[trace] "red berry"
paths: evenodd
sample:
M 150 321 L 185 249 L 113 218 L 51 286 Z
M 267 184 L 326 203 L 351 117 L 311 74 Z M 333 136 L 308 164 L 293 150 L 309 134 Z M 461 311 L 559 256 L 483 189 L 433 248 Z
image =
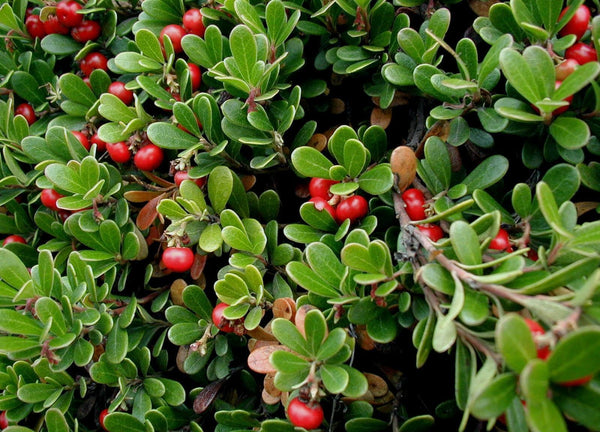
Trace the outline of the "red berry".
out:
M 21 236 L 17 235 L 12 234 L 14 235 L 9 235 L 9 236 L 5 238 L 2 244 L 4 246 L 11 243 L 20 243 L 25 244 L 27 243 L 25 239 Z
M 189 270 L 192 266 L 194 261 L 194 252 L 190 248 L 180 247 L 168 247 L 163 253 L 162 257 L 162 261 L 166 268 L 172 271 L 177 272 L 185 272 Z
M 44 23 L 44 29 L 47 34 L 60 34 L 65 35 L 69 33 L 69 28 L 59 22 L 57 15 L 49 15 Z
M 574 380 L 563 382 L 561 382 L 557 383 L 561 386 L 566 387 L 573 387 L 582 386 L 586 384 L 592 380 L 593 376 L 594 375 L 588 375 L 581 378 Z
M 418 229 L 422 232 L 431 240 L 435 242 L 439 240 L 444 237 L 444 233 L 440 226 L 433 224 L 426 224 L 424 225 L 417 225 Z
M 512 252 L 512 248 L 510 244 L 510 239 L 507 231 L 501 228 L 500 228 L 496 236 L 490 243 L 488 247 L 491 249 L 503 251 Z
M 174 181 L 177 187 L 180 187 L 181 183 L 186 180 L 191 180 L 189 176 L 187 171 L 177 171 L 174 176 Z M 200 187 L 204 185 L 206 181 L 206 177 L 199 177 L 201 178 L 194 179 L 195 183 Z
M 322 424 L 324 417 L 324 413 L 321 405 L 315 402 L 309 403 L 305 403 L 297 397 L 288 402 L 287 413 L 290 420 L 295 426 L 304 428 L 309 430 L 318 428 Z
M 110 84 L 108 88 L 108 93 L 112 94 L 118 97 L 125 105 L 129 105 L 133 102 L 134 96 L 134 92 L 125 88 L 125 83 L 119 81 L 115 81 Z
M 339 203 L 336 208 L 336 220 L 340 223 L 347 219 L 350 219 L 350 223 L 354 223 L 368 214 L 368 204 L 365 198 L 359 195 L 354 195 Z
M 179 25 L 175 24 L 171 24 L 166 26 L 161 30 L 159 39 L 162 45 L 163 43 L 163 37 L 166 36 L 170 39 L 175 53 L 179 53 L 182 52 L 181 40 L 186 34 L 185 29 Z
M 74 40 L 81 43 L 98 39 L 102 32 L 102 28 L 98 22 L 91 20 L 84 20 L 78 26 L 71 28 L 71 35 Z
M 188 66 L 192 91 L 194 91 L 198 90 L 201 84 L 201 73 L 200 68 L 195 64 L 187 62 Z
M 120 163 L 124 163 L 128 162 L 131 158 L 131 152 L 128 145 L 122 141 L 123 142 L 111 143 L 107 143 L 106 146 L 109 155 L 114 162 Z
M 310 180 L 309 185 L 309 192 L 312 197 L 319 197 L 328 200 L 333 196 L 329 190 L 332 185 L 340 182 L 338 181 L 315 177 Z
M 545 334 L 545 331 L 541 325 L 535 321 L 530 319 L 525 319 L 525 323 L 526 322 L 535 340 L 535 336 L 541 336 Z M 546 346 L 537 349 L 537 357 L 543 360 L 547 359 L 550 354 L 550 349 Z
M 336 213 L 334 208 L 324 199 L 320 197 L 314 197 L 308 201 L 313 203 L 316 210 L 321 211 L 326 210 L 331 216 L 335 221 L 336 217 Z
M 108 431 L 107 430 L 104 424 L 105 418 L 109 413 L 108 409 L 105 409 L 101 411 L 99 415 L 99 423 L 102 429 L 106 431 Z
M 205 27 L 202 18 L 203 18 L 200 10 L 196 8 L 192 8 L 184 13 L 183 18 L 183 26 L 187 31 L 189 33 L 197 35 L 203 38 L 205 31 Z
M 573 16 L 567 23 L 559 32 L 559 36 L 565 36 L 571 34 L 576 36 L 577 40 L 581 39 L 587 30 L 589 25 L 589 22 L 591 17 L 591 13 L 588 7 L 584 5 L 580 5 L 577 10 Z M 563 17 L 569 8 L 564 8 L 559 17 L 559 21 Z
M 73 135 L 77 138 L 84 148 L 89 151 L 91 147 L 91 145 L 88 139 L 87 135 L 82 132 L 78 131 L 71 131 Z
M 35 112 L 33 108 L 30 104 L 26 103 L 22 103 L 15 108 L 15 115 L 22 115 L 26 120 L 29 125 L 31 125 L 36 121 L 36 117 Z
M 568 110 L 569 106 L 573 99 L 573 95 L 571 95 L 564 99 L 564 101 L 565 101 L 569 103 L 569 104 L 562 107 L 560 107 L 556 109 L 552 112 L 553 116 L 556 116 L 561 114 Z M 557 80 L 555 83 L 555 90 L 559 88 L 562 83 L 563 82 Z
M 58 211 L 60 210 L 57 206 L 57 200 L 64 196 L 52 189 L 44 189 L 41 193 L 41 201 L 44 206 L 54 211 Z
M 107 143 L 99 138 L 99 137 L 98 133 L 95 133 L 92 137 L 90 141 L 92 142 L 90 143 L 96 144 L 97 148 L 98 151 L 101 152 L 106 150 L 106 147 Z
M 228 320 L 223 316 L 223 311 L 230 305 L 223 303 L 219 303 L 214 307 L 212 314 L 212 320 L 216 327 L 220 329 L 222 332 L 229 333 L 233 333 L 235 330 L 234 326 L 232 326 Z
M 108 59 L 103 54 L 96 52 L 88 53 L 80 63 L 80 68 L 84 75 L 89 76 L 93 71 L 97 69 L 101 69 L 107 71 L 108 67 L 107 65 Z
M 150 143 L 138 150 L 134 157 L 134 163 L 138 169 L 145 171 L 152 171 L 160 166 L 164 158 L 164 153 L 162 148 Z
M 25 23 L 27 31 L 32 38 L 42 38 L 46 36 L 46 32 L 44 27 L 44 23 L 43 23 L 38 15 L 31 15 L 25 19 Z
M 9 425 L 6 417 L 6 413 L 7 412 L 3 411 L 0 414 L 0 429 L 3 429 L 8 428 Z
M 569 59 L 573 59 L 581 65 L 588 63 L 588 62 L 597 61 L 597 54 L 595 49 L 591 46 L 581 42 L 579 42 L 568 48 L 565 52 L 565 58 Z
M 426 218 L 425 207 L 424 209 L 425 199 L 424 194 L 420 190 L 415 188 L 410 188 L 412 189 L 408 189 L 402 193 L 402 198 L 405 204 L 407 214 L 411 220 L 421 220 Z
M 56 14 L 60 23 L 67 27 L 75 27 L 81 24 L 83 20 L 83 15 L 76 12 L 82 9 L 82 5 L 73 0 L 64 0 L 59 2 L 56 6 Z
M 558 81 L 562 81 L 572 73 L 576 70 L 579 64 L 576 60 L 572 59 L 566 59 L 555 67 L 556 79 Z

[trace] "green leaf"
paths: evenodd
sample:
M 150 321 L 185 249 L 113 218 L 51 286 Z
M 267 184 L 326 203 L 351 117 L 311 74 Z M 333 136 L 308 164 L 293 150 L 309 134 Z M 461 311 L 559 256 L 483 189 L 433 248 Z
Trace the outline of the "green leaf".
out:
M 252 72 L 257 60 L 257 45 L 254 36 L 248 27 L 244 25 L 237 25 L 232 31 L 229 37 L 231 51 L 241 77 L 248 83 L 252 83 Z
M 35 403 L 43 401 L 52 396 L 57 390 L 61 390 L 63 388 L 55 384 L 39 383 L 28 383 L 30 384 L 25 384 L 20 387 L 17 392 L 17 395 L 22 402 L 27 403 Z
M 270 362 L 277 371 L 290 374 L 295 373 L 307 373 L 310 368 L 310 363 L 306 360 L 293 353 L 282 350 L 277 350 L 272 353 L 269 359 Z
M 146 432 L 146 428 L 143 423 L 130 414 L 122 412 L 114 412 L 105 417 L 104 424 L 107 430 L 111 432 Z
M 538 83 L 538 77 L 534 75 L 526 59 L 514 49 L 510 48 L 505 48 L 500 52 L 499 62 L 503 72 L 510 83 L 521 95 L 531 103 L 534 103 L 544 98 L 544 95 Z
M 5 248 L 0 248 L 0 261 L 2 264 L 0 267 L 0 279 L 16 289 L 21 289 L 24 284 L 31 279 L 31 277 L 26 267 L 16 254 Z
M 66 419 L 63 414 L 59 409 L 55 408 L 51 408 L 46 412 L 45 419 L 46 426 L 49 432 L 70 432 L 70 429 Z
M 471 403 L 469 408 L 472 415 L 480 419 L 491 419 L 500 416 L 508 407 L 515 396 L 516 392 L 517 379 L 515 375 L 511 373 L 506 373 L 496 377 L 487 387 L 477 395 Z
M 343 165 L 351 178 L 357 177 L 362 171 L 368 159 L 367 151 L 363 144 L 358 139 L 350 139 L 345 142 L 343 153 L 344 164 Z
M 304 146 L 296 149 L 292 152 L 291 159 L 294 168 L 301 174 L 307 177 L 329 178 L 329 170 L 333 165 L 333 163 L 317 150 L 311 147 Z
M 567 432 L 568 430 L 563 415 L 552 401 L 546 398 L 540 398 L 536 400 L 527 400 L 527 408 L 526 412 L 527 418 L 527 422 L 532 432 Z
M 467 223 L 463 221 L 455 221 L 450 227 L 450 239 L 455 253 L 463 264 L 472 265 L 481 264 L 482 257 L 477 234 L 473 228 Z
M 211 172 L 208 178 L 208 196 L 213 207 L 216 212 L 220 212 L 224 210 L 233 190 L 233 174 L 231 170 L 224 166 L 216 166 Z
M 158 146 L 167 149 L 175 149 L 173 150 L 187 149 L 199 143 L 198 138 L 197 138 L 185 132 L 178 128 L 173 124 L 157 122 L 150 125 L 147 131 L 149 139 Z
M 273 334 L 279 341 L 281 343 L 298 353 L 309 358 L 311 357 L 310 350 L 307 342 L 295 325 L 288 320 L 281 318 L 277 318 L 272 321 L 272 330 Z
M 467 186 L 468 193 L 472 193 L 476 189 L 485 189 L 496 183 L 503 178 L 508 170 L 509 164 L 508 159 L 501 155 L 494 155 L 485 159 L 461 182 Z
M 146 56 L 160 63 L 164 62 L 164 59 L 159 40 L 152 32 L 146 29 L 140 29 L 135 35 L 136 44 L 142 53 Z
M 590 131 L 588 125 L 582 120 L 577 118 L 560 116 L 554 120 L 550 126 L 549 131 L 551 135 L 561 147 L 571 150 L 582 148 L 587 144 L 590 138 Z
M 550 377 L 553 382 L 562 382 L 576 380 L 596 373 L 600 368 L 600 364 L 598 361 L 600 354 L 600 329 L 592 327 L 582 327 L 570 333 L 563 337 L 554 349 L 547 361 L 550 372 Z
M 319 369 L 320 375 L 326 390 L 333 394 L 341 393 L 347 386 L 349 381 L 349 375 L 343 367 L 335 365 L 323 364 Z
M 292 261 L 286 265 L 286 270 L 290 278 L 295 282 L 309 291 L 320 296 L 334 298 L 338 297 L 341 293 L 337 290 L 337 286 L 332 285 L 327 281 L 322 278 L 313 270 L 304 264 L 297 261 Z
M 380 195 L 390 190 L 393 184 L 393 174 L 389 165 L 381 163 L 366 171 L 359 177 L 358 182 L 359 187 L 366 192 L 372 195 Z
M 600 430 L 600 410 L 597 409 L 600 403 L 600 393 L 596 386 L 563 387 L 557 386 L 552 389 L 553 400 L 564 413 L 579 423 L 591 430 L 596 431 Z
M 64 96 L 80 104 L 84 105 L 89 109 L 98 100 L 92 91 L 83 81 L 80 77 L 71 73 L 68 73 L 61 76 L 59 81 L 59 85 Z
M 5 309 L 0 316 L 0 330 L 7 333 L 11 334 L 24 335 L 39 336 L 42 334 L 43 328 L 38 321 L 15 310 Z
M 528 327 L 523 318 L 516 314 L 506 314 L 500 318 L 496 326 L 496 343 L 499 350 L 503 356 L 507 366 L 517 373 L 521 373 L 530 360 L 536 358 L 537 354 L 536 347 Z

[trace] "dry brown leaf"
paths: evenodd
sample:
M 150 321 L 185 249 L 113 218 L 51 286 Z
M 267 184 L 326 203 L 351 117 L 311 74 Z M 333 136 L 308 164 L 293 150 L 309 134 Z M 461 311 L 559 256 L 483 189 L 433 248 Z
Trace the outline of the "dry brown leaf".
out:
M 345 105 L 344 101 L 338 98 L 332 98 L 330 101 L 330 113 L 335 114 L 333 115 L 341 114 L 343 113 L 345 109 Z
M 278 396 L 274 396 L 267 392 L 265 388 L 262 391 L 262 399 L 265 404 L 270 405 L 274 405 L 280 402 L 281 398 Z
M 188 286 L 187 282 L 183 279 L 179 278 L 174 281 L 173 282 L 170 287 L 170 297 L 172 302 L 176 305 L 180 306 L 184 306 L 183 296 L 183 290 Z
M 489 16 L 489 10 L 492 5 L 500 2 L 500 0 L 469 0 L 469 5 L 471 8 L 478 16 L 487 17 Z
M 266 374 L 264 379 L 263 381 L 263 385 L 266 392 L 275 397 L 279 397 L 280 396 L 282 392 L 275 386 L 274 381 L 275 375 L 273 374 Z
M 183 373 L 186 373 L 184 369 L 184 363 L 187 358 L 189 354 L 189 345 L 183 345 L 181 346 L 180 346 L 177 352 L 176 359 L 176 365 L 179 371 Z
M 374 340 L 369 336 L 364 325 L 356 326 L 356 331 L 359 345 L 362 349 L 366 351 L 370 351 L 376 348 L 376 344 Z
M 584 202 L 579 202 L 575 203 L 575 204 L 577 211 L 577 215 L 580 216 L 583 214 L 596 209 L 600 204 L 599 202 L 587 201 L 582 201 Z
M 247 361 L 249 367 L 255 372 L 265 374 L 271 373 L 275 373 L 277 371 L 269 361 L 270 356 L 273 352 L 283 350 L 290 351 L 288 348 L 282 345 L 265 345 L 267 346 L 256 347 L 249 355 Z
M 248 191 L 255 185 L 256 181 L 256 177 L 253 175 L 245 175 L 240 178 L 244 187 L 245 191 Z
M 304 327 L 304 323 L 305 317 L 309 310 L 315 309 L 317 308 L 309 304 L 304 304 L 306 305 L 303 305 L 297 310 L 294 321 L 296 326 L 300 332 L 304 337 L 306 337 Z
M 395 108 L 393 107 L 408 105 L 411 99 L 411 95 L 402 92 L 396 91 L 393 98 L 391 104 L 387 108 Z M 375 105 L 379 107 L 381 106 L 379 97 L 372 97 L 372 101 Z
M 275 318 L 283 318 L 289 320 L 293 322 L 296 311 L 296 304 L 292 298 L 279 298 L 274 301 L 272 311 Z
M 325 148 L 327 144 L 327 137 L 323 134 L 319 133 L 315 133 L 310 139 L 307 144 L 307 145 L 316 149 L 322 152 Z
M 423 138 L 419 144 L 418 148 L 415 152 L 417 158 L 422 158 L 423 154 L 424 145 L 428 138 L 432 136 L 438 136 L 442 141 L 446 142 L 450 133 L 450 122 L 445 120 L 438 120 L 428 131 Z
M 417 159 L 413 150 L 407 146 L 399 146 L 394 149 L 391 155 L 390 164 L 392 171 L 396 176 L 398 190 L 402 192 L 412 184 L 416 176 L 417 166 Z
M 371 373 L 364 373 L 365 377 L 367 378 L 369 391 L 376 397 L 381 397 L 387 394 L 389 390 L 388 386 L 385 380 L 379 376 Z
M 248 330 L 246 333 L 251 337 L 261 341 L 267 341 L 272 342 L 278 340 L 272 334 L 268 332 L 263 328 L 259 326 L 259 327 L 256 328 L 252 330 Z
M 370 121 L 371 125 L 376 125 L 381 127 L 385 129 L 390 125 L 392 117 L 392 111 L 390 108 L 384 109 L 386 110 L 376 107 L 371 111 Z

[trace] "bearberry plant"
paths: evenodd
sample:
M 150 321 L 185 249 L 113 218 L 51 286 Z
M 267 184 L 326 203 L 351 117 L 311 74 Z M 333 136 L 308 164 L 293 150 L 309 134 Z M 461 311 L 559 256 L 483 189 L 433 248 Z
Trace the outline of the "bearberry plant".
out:
M 12 432 L 145 431 L 461 431 L 558 432 L 600 430 L 600 67 L 600 2 L 596 0 L 132 0 L 13 0 L 0 3 L 0 241 L 0 429 Z

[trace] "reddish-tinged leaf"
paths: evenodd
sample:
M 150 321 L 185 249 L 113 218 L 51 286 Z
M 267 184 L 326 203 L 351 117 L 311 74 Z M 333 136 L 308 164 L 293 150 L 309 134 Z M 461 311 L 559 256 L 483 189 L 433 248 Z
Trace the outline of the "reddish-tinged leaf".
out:
M 196 414 L 201 414 L 211 405 L 214 400 L 218 395 L 219 391 L 225 381 L 223 380 L 213 382 L 209 383 L 196 397 L 193 404 L 193 409 Z
M 162 195 L 162 192 L 152 191 L 129 191 L 124 193 L 124 197 L 129 201 L 134 203 L 138 203 L 147 202 L 158 196 Z
M 194 279 L 198 279 L 202 275 L 207 259 L 207 255 L 205 255 L 195 254 L 194 262 L 190 271 L 191 277 Z
M 162 194 L 150 200 L 140 211 L 138 215 L 136 220 L 136 224 L 140 230 L 144 230 L 150 227 L 158 215 L 157 207 L 160 202 L 165 196 L 165 194 Z

